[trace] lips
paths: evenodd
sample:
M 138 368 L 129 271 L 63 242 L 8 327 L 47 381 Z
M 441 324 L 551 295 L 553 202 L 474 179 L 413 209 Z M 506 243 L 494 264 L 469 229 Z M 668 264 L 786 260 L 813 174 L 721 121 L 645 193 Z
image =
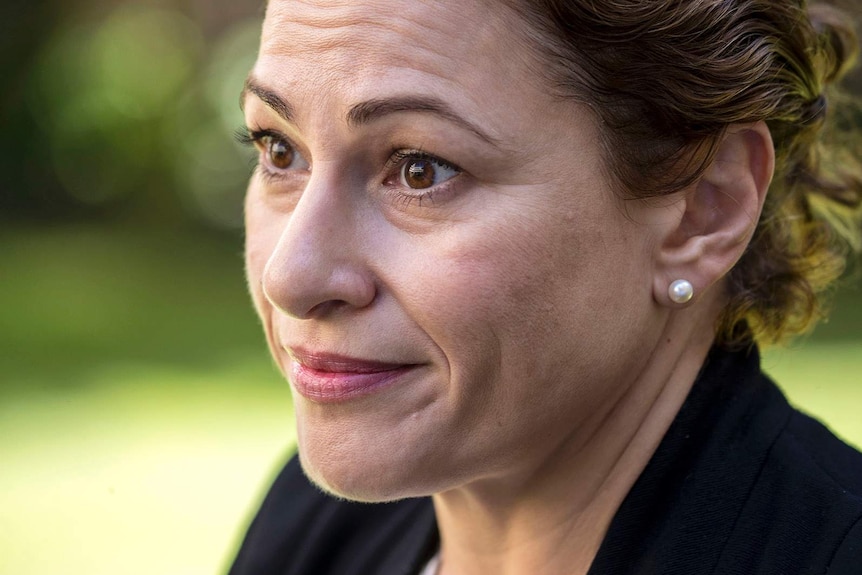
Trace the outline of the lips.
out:
M 348 401 L 380 390 L 393 384 L 418 367 L 418 364 L 400 364 L 353 358 L 333 354 L 312 352 L 296 349 L 288 350 L 291 360 L 291 382 L 298 393 L 307 399 L 319 403 L 336 403 Z

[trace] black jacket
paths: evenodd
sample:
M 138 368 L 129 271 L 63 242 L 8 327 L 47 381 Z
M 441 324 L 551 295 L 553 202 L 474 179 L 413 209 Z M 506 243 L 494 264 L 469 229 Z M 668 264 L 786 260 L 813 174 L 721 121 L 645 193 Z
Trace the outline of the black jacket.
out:
M 862 575 L 862 454 L 841 442 L 818 422 L 791 408 L 776 386 L 760 370 L 757 353 L 712 350 L 692 390 L 660 446 L 616 514 L 588 575 L 662 574 L 667 575 Z M 245 538 L 229 575 L 415 575 L 436 550 L 438 538 L 432 504 L 428 497 L 384 504 L 351 503 L 330 498 L 308 483 L 294 457 L 277 478 Z

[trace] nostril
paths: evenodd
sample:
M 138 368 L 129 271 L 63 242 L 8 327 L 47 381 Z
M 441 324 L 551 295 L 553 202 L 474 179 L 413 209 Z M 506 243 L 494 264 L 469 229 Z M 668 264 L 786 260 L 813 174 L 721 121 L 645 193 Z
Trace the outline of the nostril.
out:
M 309 309 L 305 315 L 308 318 L 325 316 L 333 313 L 342 308 L 349 306 L 348 302 L 341 300 L 329 300 L 320 303 Z

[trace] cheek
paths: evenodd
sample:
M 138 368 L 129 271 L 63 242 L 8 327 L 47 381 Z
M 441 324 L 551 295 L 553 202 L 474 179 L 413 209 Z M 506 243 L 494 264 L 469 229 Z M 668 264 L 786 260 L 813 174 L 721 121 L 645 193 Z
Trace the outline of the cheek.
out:
M 434 243 L 433 254 L 425 250 L 413 281 L 425 287 L 422 298 L 408 302 L 419 323 L 447 356 L 455 380 L 460 374 L 469 379 L 497 377 L 507 381 L 541 380 L 551 382 L 570 375 L 592 376 L 591 370 L 624 343 L 625 335 L 636 332 L 649 300 L 650 281 L 640 281 L 645 270 L 639 248 L 620 228 L 592 223 L 614 221 L 614 217 L 574 218 L 541 212 L 526 212 L 516 218 L 506 218 L 470 227 L 459 227 Z M 511 391 L 517 395 L 531 392 L 518 386 Z
M 437 282 L 421 306 L 425 315 L 417 321 L 445 353 L 451 370 L 447 400 L 452 414 L 453 441 L 464 442 L 464 460 L 480 460 L 496 468 L 512 464 L 543 444 L 543 436 L 567 429 L 573 422 L 586 419 L 612 397 L 638 361 L 640 341 L 649 330 L 650 282 L 637 280 L 645 268 L 634 237 L 628 237 L 613 228 L 563 218 L 535 217 L 505 222 L 448 238 L 422 270 L 421 283 Z
M 576 292 L 576 282 L 588 262 L 572 262 L 568 254 L 581 252 L 579 240 L 562 227 L 548 224 L 547 218 L 521 216 L 469 226 L 458 226 L 431 241 L 426 238 L 416 239 L 414 251 L 423 255 L 412 258 L 416 263 L 413 272 L 403 276 L 412 286 L 396 286 L 397 292 L 422 295 L 408 298 L 403 305 L 447 356 L 456 380 L 460 371 L 499 370 L 504 362 L 526 367 L 523 356 L 528 355 L 544 340 L 554 338 L 561 328 L 558 313 L 563 299 Z
M 517 332 L 532 328 L 528 321 L 535 315 L 551 315 L 562 301 L 573 294 L 578 282 L 594 268 L 590 252 L 582 247 L 597 242 L 591 229 L 573 233 L 567 222 L 556 221 L 544 214 L 528 214 L 453 232 L 429 258 L 427 272 L 436 276 L 438 283 L 432 294 L 448 302 L 473 321 L 495 325 L 498 329 Z

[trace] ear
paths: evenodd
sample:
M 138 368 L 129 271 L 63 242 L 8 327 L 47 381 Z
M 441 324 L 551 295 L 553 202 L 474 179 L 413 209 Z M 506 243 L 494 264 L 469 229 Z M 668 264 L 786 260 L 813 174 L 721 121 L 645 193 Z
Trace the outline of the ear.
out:
M 694 287 L 694 296 L 687 305 L 694 302 L 727 274 L 743 254 L 756 228 L 774 170 L 775 154 L 769 129 L 763 121 L 754 124 L 734 125 L 729 127 L 719 144 L 715 156 L 700 180 L 682 192 L 681 204 L 674 206 L 675 217 L 665 221 L 656 250 L 653 292 L 655 300 L 662 305 L 676 307 L 682 305 L 671 300 L 667 290 L 674 280 L 685 279 Z

